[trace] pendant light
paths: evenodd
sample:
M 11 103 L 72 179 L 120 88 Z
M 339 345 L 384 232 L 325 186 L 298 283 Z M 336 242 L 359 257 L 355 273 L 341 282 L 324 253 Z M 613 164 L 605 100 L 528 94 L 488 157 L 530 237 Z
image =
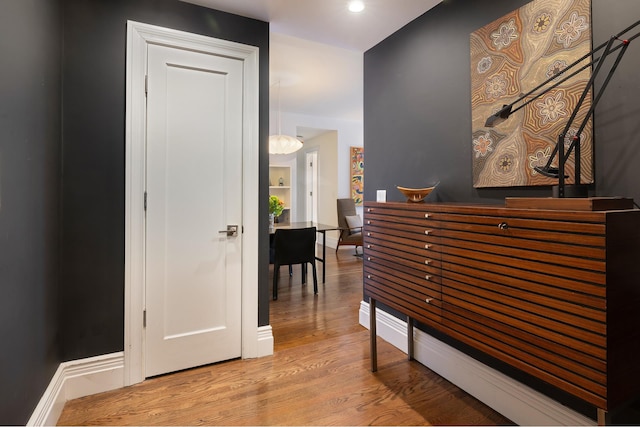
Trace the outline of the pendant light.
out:
M 277 100 L 278 104 L 277 121 L 277 134 L 269 136 L 269 154 L 290 154 L 302 148 L 303 144 L 300 140 L 294 137 L 282 134 L 281 129 L 280 95 L 280 81 L 278 81 L 278 87 Z

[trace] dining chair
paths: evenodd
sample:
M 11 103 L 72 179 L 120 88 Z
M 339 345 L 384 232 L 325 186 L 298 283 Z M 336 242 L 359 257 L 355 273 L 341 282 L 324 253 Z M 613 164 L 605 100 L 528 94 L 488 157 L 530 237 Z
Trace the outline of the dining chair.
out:
M 269 254 L 269 264 L 274 264 L 274 254 L 275 250 L 274 245 L 275 231 L 272 233 L 270 233 Z M 292 265 L 289 265 L 289 276 L 293 276 L 293 272 Z M 303 276 L 303 284 L 305 278 Z
M 300 264 L 303 266 L 302 271 L 302 283 L 305 284 L 306 274 L 306 264 L 311 263 L 313 275 L 314 287 L 314 294 L 318 294 L 317 277 L 317 273 L 315 261 L 316 241 L 316 227 L 309 227 L 298 229 L 276 229 L 273 244 L 273 262 L 274 266 L 273 279 L 273 300 L 278 300 L 278 288 L 279 268 L 283 265 L 289 265 Z

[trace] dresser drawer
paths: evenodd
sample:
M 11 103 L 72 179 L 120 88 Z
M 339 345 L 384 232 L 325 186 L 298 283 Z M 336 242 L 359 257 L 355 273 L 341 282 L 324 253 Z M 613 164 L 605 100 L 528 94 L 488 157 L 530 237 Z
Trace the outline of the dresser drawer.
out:
M 441 315 L 440 288 L 438 284 L 426 279 L 420 280 L 414 277 L 409 277 L 381 269 L 379 265 L 372 264 L 364 266 L 364 284 L 365 292 L 372 297 L 403 313 L 411 313 L 411 317 L 433 326 L 441 323 Z
M 398 249 L 394 246 L 386 246 L 375 241 L 371 245 L 364 250 L 364 258 L 365 262 L 383 262 L 389 267 L 398 268 L 406 267 L 433 274 L 440 275 L 441 262 L 439 252 L 429 249 L 416 249 L 415 252 L 407 252 L 404 250 Z M 366 242 L 365 245 L 369 246 Z
M 364 269 L 370 271 L 370 274 L 376 274 L 381 277 L 388 278 L 395 283 L 405 283 L 414 288 L 428 290 L 431 296 L 440 299 L 441 287 L 441 278 L 438 271 L 424 271 L 405 266 L 395 264 L 385 260 L 378 260 L 375 262 L 365 262 Z
M 505 216 L 442 214 L 439 224 L 441 235 L 454 239 L 481 242 L 503 246 L 523 247 L 533 250 L 547 250 L 551 248 L 558 248 L 560 252 L 564 246 L 555 246 L 559 244 L 574 246 L 586 250 L 579 255 L 590 256 L 592 248 L 603 248 L 605 244 L 605 225 L 597 223 L 562 220 L 539 220 L 516 218 Z
M 399 223 L 386 223 L 378 221 L 367 224 L 363 227 L 364 237 L 375 237 L 392 241 L 401 238 L 412 240 L 419 242 L 428 242 L 432 241 L 434 237 L 438 235 L 438 229 L 432 226 L 426 224 L 421 226 L 417 225 L 403 225 Z
M 426 220 L 435 220 L 437 221 L 442 214 L 429 209 L 430 205 L 425 204 L 417 205 L 410 205 L 408 204 L 402 208 L 392 207 L 389 205 L 380 205 L 377 207 L 366 207 L 364 211 L 365 215 L 365 218 L 393 222 L 401 222 L 407 224 L 421 224 L 421 221 Z

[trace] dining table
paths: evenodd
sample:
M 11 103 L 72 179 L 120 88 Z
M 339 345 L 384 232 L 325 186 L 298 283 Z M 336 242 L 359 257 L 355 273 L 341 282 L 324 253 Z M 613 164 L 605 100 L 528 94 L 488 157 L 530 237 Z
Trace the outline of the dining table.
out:
M 337 226 L 308 221 L 303 221 L 301 222 L 275 223 L 273 228 L 270 227 L 270 234 L 275 234 L 276 229 L 299 229 L 312 227 L 316 227 L 316 231 L 322 234 L 322 257 L 316 256 L 316 260 L 322 262 L 322 283 L 325 283 L 325 279 L 326 265 L 325 261 L 326 255 L 326 232 L 340 230 L 341 228 Z

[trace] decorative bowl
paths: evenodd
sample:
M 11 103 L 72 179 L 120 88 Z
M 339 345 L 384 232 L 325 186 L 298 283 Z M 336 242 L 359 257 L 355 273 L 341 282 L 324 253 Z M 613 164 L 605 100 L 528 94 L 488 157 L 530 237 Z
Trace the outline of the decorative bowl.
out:
M 431 193 L 436 186 L 435 185 L 431 187 L 421 188 L 409 188 L 405 187 L 397 186 L 397 189 L 406 197 L 408 202 L 423 202 L 426 197 Z

